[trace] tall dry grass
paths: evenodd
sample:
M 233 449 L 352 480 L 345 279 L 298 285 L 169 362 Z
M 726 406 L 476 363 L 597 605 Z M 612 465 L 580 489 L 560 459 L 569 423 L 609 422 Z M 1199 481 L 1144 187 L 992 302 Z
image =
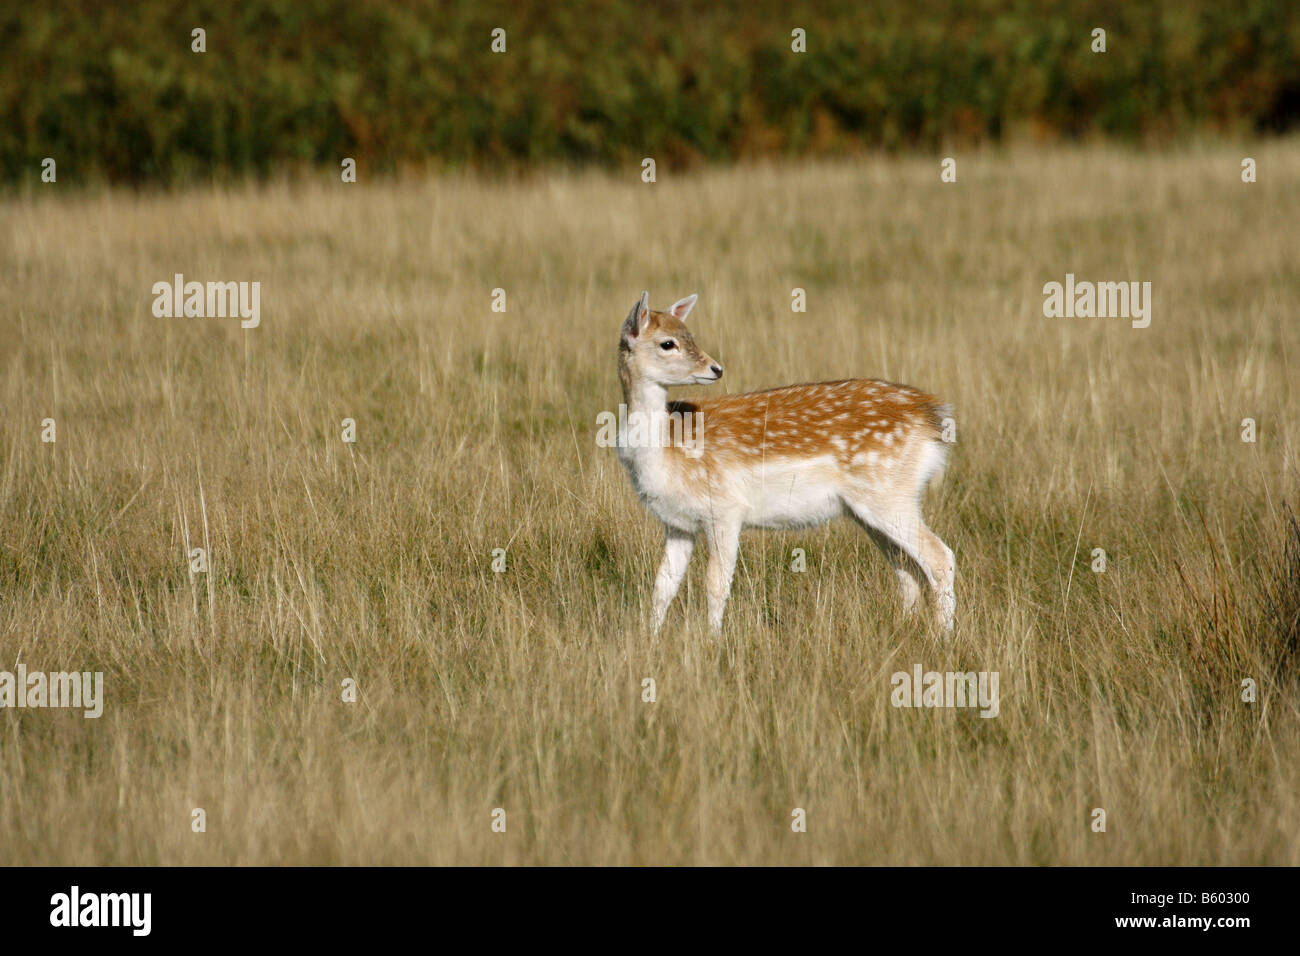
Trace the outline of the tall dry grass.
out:
M 958 183 L 940 184 L 937 158 L 719 170 L 642 185 L 637 175 L 553 174 L 518 182 L 448 179 L 347 185 L 322 180 L 172 194 L 78 193 L 62 184 L 0 201 L 2 459 L 0 463 L 0 669 L 104 670 L 108 704 L 97 722 L 66 711 L 0 709 L 0 845 L 5 863 L 723 863 L 1300 864 L 1300 722 L 1295 688 L 1300 539 L 1285 509 L 1297 503 L 1300 157 L 1293 140 L 1152 154 L 1099 148 L 958 156 Z M 957 407 L 958 446 L 926 513 L 958 557 L 958 629 L 952 642 L 899 613 L 889 568 L 856 526 L 746 535 L 722 641 L 706 635 L 700 555 L 658 641 L 641 626 L 661 539 L 609 450 L 595 447 L 595 415 L 620 401 L 614 363 L 618 324 L 643 287 L 657 305 L 699 291 L 692 326 L 735 390 L 850 375 L 891 377 L 935 391 Z M 890 673 L 924 667 L 1000 671 L 1001 716 L 890 707 Z M 179 272 L 192 279 L 261 281 L 263 325 L 245 333 L 233 319 L 154 319 L 150 286 Z M 1082 279 L 1152 281 L 1154 320 L 1142 331 L 1122 319 L 1044 319 L 1041 286 L 1070 272 Z M 208 547 L 211 573 L 190 575 L 186 547 Z M 1259 160 L 1259 183 L 1240 182 L 1241 156 Z M 808 289 L 808 313 L 790 312 L 793 287 Z M 792 808 L 808 810 L 808 833 L 791 833 Z M 1258 421 L 1258 443 L 1240 441 L 1242 418 Z M 492 808 L 507 809 L 507 833 L 490 832 Z M 807 550 L 807 573 L 789 571 L 792 548 Z M 508 312 L 491 313 L 491 289 L 506 289 Z M 357 420 L 357 444 L 341 442 L 342 418 Z M 1242 678 L 1258 681 L 1258 702 L 1241 701 Z M 1107 809 L 1107 833 L 1090 831 L 1094 807 Z M 56 443 L 39 441 L 43 418 L 57 420 Z M 492 573 L 492 549 L 507 549 L 507 572 Z M 207 811 L 207 833 L 190 831 L 194 807 Z M 340 700 L 347 677 L 359 682 L 358 703 Z M 1092 549 L 1105 548 L 1108 571 L 1092 573 Z M 657 703 L 640 700 L 645 677 L 657 681 Z

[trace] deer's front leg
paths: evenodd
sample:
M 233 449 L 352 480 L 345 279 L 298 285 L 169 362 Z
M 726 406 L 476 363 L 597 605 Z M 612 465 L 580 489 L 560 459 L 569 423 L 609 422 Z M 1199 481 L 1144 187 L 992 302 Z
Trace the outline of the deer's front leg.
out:
M 662 624 L 668 609 L 678 589 L 687 569 L 694 545 L 694 535 L 672 528 L 666 528 L 664 553 L 657 574 L 653 592 L 652 611 L 652 628 L 657 632 Z
M 731 586 L 738 551 L 740 524 L 728 522 L 715 524 L 707 529 L 709 558 L 706 575 L 706 586 L 711 630 L 716 633 L 721 630 L 723 616 Z

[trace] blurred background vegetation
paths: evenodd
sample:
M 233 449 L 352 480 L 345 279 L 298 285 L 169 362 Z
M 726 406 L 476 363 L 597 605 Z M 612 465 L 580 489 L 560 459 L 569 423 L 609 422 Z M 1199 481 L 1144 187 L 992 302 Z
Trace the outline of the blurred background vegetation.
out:
M 334 165 L 350 155 L 365 173 L 427 163 L 504 168 L 547 162 L 614 165 L 652 156 L 666 167 L 765 155 L 803 155 L 970 145 L 992 140 L 1109 137 L 1150 142 L 1202 134 L 1251 135 L 1292 129 L 1300 116 L 1300 4 L 1293 0 L 1100 3 L 1086 0 L 867 3 L 862 0 L 633 3 L 619 0 L 578 4 L 529 0 L 250 0 L 180 4 L 162 1 L 45 0 L 4 6 L 0 18 L 0 167 L 9 183 L 38 179 L 42 158 L 55 157 L 61 178 L 141 182 L 268 174 L 295 163 Z M 490 52 L 491 30 L 507 30 L 507 53 Z M 191 53 L 191 29 L 205 28 L 207 53 Z M 1107 53 L 1090 52 L 1093 28 L 1106 29 Z M 807 33 L 807 54 L 791 53 L 791 30 Z

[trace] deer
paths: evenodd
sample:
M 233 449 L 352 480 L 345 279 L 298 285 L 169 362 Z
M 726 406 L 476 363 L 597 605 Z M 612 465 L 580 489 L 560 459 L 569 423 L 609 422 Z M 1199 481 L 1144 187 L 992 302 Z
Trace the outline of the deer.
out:
M 923 522 L 920 505 L 924 489 L 944 471 L 950 446 L 943 432 L 952 408 L 933 395 L 905 385 L 860 378 L 795 385 L 688 401 L 668 401 L 669 387 L 716 383 L 724 368 L 698 347 L 685 322 L 699 298 L 693 293 L 664 311 L 652 311 L 645 291 L 623 322 L 618 349 L 618 369 L 626 411 L 618 427 L 617 454 L 643 504 L 665 527 L 664 549 L 653 587 L 650 624 L 657 635 L 685 575 L 698 536 L 703 533 L 708 549 L 706 588 L 710 632 L 719 634 L 730 594 L 742 530 L 749 528 L 807 528 L 844 515 L 859 523 L 895 569 L 905 613 L 912 614 L 924 590 L 940 627 L 951 634 L 955 616 L 955 554 Z M 702 426 L 689 442 L 681 440 L 681 421 L 699 421 Z

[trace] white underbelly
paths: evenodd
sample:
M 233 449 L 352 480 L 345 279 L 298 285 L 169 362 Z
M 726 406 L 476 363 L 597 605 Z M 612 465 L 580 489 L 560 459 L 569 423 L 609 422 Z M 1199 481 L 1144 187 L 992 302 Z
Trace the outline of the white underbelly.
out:
M 632 454 L 620 455 L 646 508 L 664 524 L 694 533 L 718 521 L 739 520 L 743 526 L 779 529 L 818 525 L 844 513 L 841 496 L 844 476 L 832 457 L 794 460 L 773 459 L 727 470 L 711 470 L 706 480 L 696 483 L 686 482 L 676 470 L 664 467 L 662 458 Z
M 814 463 L 769 463 L 755 467 L 749 478 L 750 484 L 744 523 L 752 526 L 770 528 L 790 528 L 821 524 L 843 513 L 838 470 L 832 461 Z

